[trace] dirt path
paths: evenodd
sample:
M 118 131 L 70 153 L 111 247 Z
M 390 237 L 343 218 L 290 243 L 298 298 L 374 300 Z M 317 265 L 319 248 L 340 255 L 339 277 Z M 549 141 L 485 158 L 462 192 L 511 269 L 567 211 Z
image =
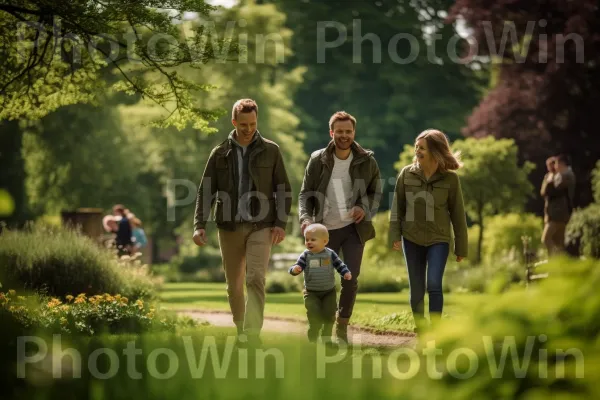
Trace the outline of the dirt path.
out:
M 395 332 L 378 333 L 371 330 L 351 326 L 349 330 L 349 337 L 351 342 L 355 341 L 360 341 L 361 345 L 367 347 L 415 347 L 415 337 Z M 306 336 L 306 323 L 292 319 L 276 317 L 265 317 L 264 321 L 263 330 L 273 332 L 278 332 Z M 198 320 L 205 321 L 215 326 L 234 327 L 230 312 L 219 311 L 183 310 L 179 312 Z

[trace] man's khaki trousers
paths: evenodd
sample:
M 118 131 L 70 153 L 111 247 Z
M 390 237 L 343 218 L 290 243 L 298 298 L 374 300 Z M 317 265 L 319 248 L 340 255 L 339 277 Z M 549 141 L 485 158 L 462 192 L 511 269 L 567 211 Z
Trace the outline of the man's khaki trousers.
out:
M 265 299 L 265 283 L 271 248 L 271 228 L 256 230 L 252 224 L 248 223 L 237 224 L 235 232 L 219 229 L 218 236 L 227 285 L 228 298 L 234 322 L 238 328 L 248 334 L 258 335 L 262 329 Z M 244 295 L 244 279 L 246 284 L 247 296 L 247 301 Z

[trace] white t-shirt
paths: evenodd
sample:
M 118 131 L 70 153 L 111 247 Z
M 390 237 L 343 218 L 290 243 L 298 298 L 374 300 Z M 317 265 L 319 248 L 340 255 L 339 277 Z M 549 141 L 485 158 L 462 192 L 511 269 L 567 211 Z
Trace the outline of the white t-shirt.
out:
M 352 196 L 352 183 L 349 171 L 350 164 L 353 158 L 352 151 L 346 160 L 342 160 L 336 157 L 334 152 L 334 165 L 330 181 L 327 187 L 325 203 L 323 224 L 330 230 L 342 228 L 354 222 L 350 215 L 350 211 L 353 206 L 349 204 Z

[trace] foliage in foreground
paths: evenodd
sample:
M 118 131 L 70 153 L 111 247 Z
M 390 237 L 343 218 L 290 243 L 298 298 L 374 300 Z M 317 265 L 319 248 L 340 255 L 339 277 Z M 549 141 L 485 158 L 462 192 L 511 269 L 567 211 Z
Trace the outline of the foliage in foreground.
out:
M 78 350 L 83 360 L 97 362 L 99 371 L 115 371 L 108 379 L 95 379 L 90 368 L 83 368 L 81 379 L 52 379 L 53 367 L 49 361 L 26 365 L 28 380 L 22 382 L 22 393 L 36 393 L 40 399 L 63 398 L 65 390 L 76 395 L 94 394 L 95 398 L 125 398 L 129 397 L 193 399 L 200 398 L 223 399 L 253 397 L 346 399 L 358 398 L 407 399 L 414 400 L 451 397 L 455 399 L 491 398 L 506 399 L 522 398 L 535 399 L 599 398 L 600 388 L 597 383 L 600 378 L 598 337 L 600 333 L 600 298 L 595 295 L 600 284 L 600 270 L 594 262 L 558 259 L 546 266 L 551 277 L 525 290 L 518 287 L 498 295 L 491 301 L 480 303 L 464 315 L 446 320 L 421 336 L 415 349 L 355 349 L 348 353 L 308 345 L 304 337 L 264 333 L 265 344 L 263 354 L 233 347 L 234 329 L 204 327 L 174 335 L 145 334 L 133 342 L 141 352 L 134 365 L 143 378 L 133 379 L 123 351 L 134 338 L 127 336 L 102 336 L 91 342 L 73 336 L 68 345 Z M 15 365 L 15 344 L 5 336 L 15 332 L 8 323 L 1 334 L 2 357 L 10 359 L 0 365 Z M 120 368 L 112 368 L 107 358 L 92 357 L 99 348 L 111 349 L 118 355 Z M 425 350 L 432 345 L 438 350 L 435 356 Z M 399 314 L 389 318 L 401 320 L 406 316 Z M 16 367 L 8 370 L 13 376 Z
M 67 295 L 64 302 L 59 299 L 36 295 L 30 296 L 19 296 L 14 289 L 7 292 L 0 292 L 0 313 L 8 314 L 21 326 L 32 333 L 74 334 L 93 335 L 104 333 L 135 333 L 169 331 L 173 333 L 178 326 L 193 326 L 194 322 L 190 319 L 178 319 L 175 315 L 156 310 L 153 306 L 139 299 L 131 303 L 128 298 L 119 294 L 113 295 L 107 294 L 88 297 L 83 293 L 76 296 Z

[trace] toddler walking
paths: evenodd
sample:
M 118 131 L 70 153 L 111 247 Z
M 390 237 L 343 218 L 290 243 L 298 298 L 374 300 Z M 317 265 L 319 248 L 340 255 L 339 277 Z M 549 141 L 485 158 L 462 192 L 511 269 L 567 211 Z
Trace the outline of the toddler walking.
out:
M 307 334 L 310 342 L 315 342 L 319 335 L 327 341 L 331 338 L 337 306 L 334 268 L 346 280 L 352 280 L 351 272 L 334 251 L 326 247 L 329 240 L 329 234 L 327 228 L 321 224 L 311 224 L 304 231 L 306 249 L 300 256 L 295 265 L 288 270 L 291 275 L 297 275 L 304 271 L 304 300 L 309 326 Z

